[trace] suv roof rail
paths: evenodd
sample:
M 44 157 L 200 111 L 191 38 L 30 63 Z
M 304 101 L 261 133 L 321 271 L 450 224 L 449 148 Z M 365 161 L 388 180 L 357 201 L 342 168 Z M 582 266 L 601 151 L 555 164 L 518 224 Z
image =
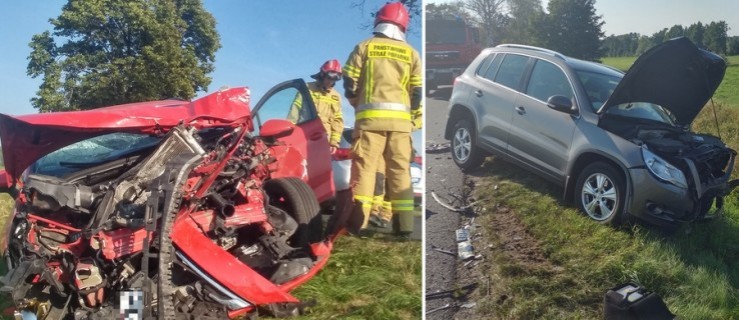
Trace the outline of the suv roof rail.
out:
M 559 52 L 548 49 L 533 46 L 516 44 L 502 44 L 495 46 L 497 47 L 512 48 L 523 49 L 541 52 L 550 54 L 554 56 L 563 60 L 566 60 L 566 56 L 565 56 L 560 53 Z

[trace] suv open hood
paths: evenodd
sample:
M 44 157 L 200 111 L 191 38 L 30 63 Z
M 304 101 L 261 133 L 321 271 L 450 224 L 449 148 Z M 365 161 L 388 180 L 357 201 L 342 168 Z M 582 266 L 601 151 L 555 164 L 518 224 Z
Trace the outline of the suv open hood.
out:
M 659 105 L 668 110 L 674 115 L 679 125 L 684 126 L 689 125 L 695 118 L 711 97 L 723 79 L 727 63 L 719 56 L 711 52 L 700 49 L 687 38 L 682 37 L 669 40 L 652 48 L 640 56 L 634 63 L 617 86 L 610 97 L 597 113 L 603 113 L 609 107 L 631 102 L 646 102 Z
M 83 111 L 45 113 L 16 116 L 0 114 L 0 135 L 5 169 L 14 181 L 28 167 L 34 162 L 45 155 L 70 144 L 104 134 L 114 132 L 163 133 L 181 123 L 190 124 L 197 128 L 201 128 L 246 122 L 248 129 L 253 130 L 250 114 L 248 88 L 242 87 L 224 90 L 211 94 L 191 102 L 175 100 L 168 100 L 127 104 Z

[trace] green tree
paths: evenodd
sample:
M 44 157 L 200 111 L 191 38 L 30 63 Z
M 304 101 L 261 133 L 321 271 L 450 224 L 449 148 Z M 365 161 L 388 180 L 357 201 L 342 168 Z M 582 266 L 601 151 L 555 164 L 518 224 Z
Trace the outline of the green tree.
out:
M 704 36 L 704 43 L 707 50 L 717 53 L 722 54 L 726 54 L 727 38 L 728 26 L 725 21 L 720 21 L 716 22 L 712 22 L 706 25 Z
M 198 91 L 206 91 L 212 79 L 207 75 L 214 70 L 215 53 L 220 47 L 220 38 L 215 27 L 215 20 L 211 14 L 205 11 L 200 0 L 69 0 L 58 17 L 50 20 L 54 30 L 34 35 L 30 44 L 32 51 L 29 56 L 28 73 L 33 78 L 44 76 L 36 97 L 31 99 L 31 104 L 41 112 L 89 109 L 110 105 L 175 97 L 186 99 L 192 99 Z
M 727 55 L 739 55 L 739 36 L 732 36 L 727 39 Z
M 486 36 L 482 43 L 488 46 L 492 46 L 500 43 L 504 36 L 507 29 L 510 17 L 504 13 L 505 5 L 505 0 L 464 0 L 465 8 L 471 12 L 473 16 L 473 21 L 479 25 Z
M 616 35 L 612 35 L 607 37 L 603 40 L 602 45 L 605 55 L 611 57 L 634 56 L 637 49 L 640 35 L 637 33 L 627 33 L 629 34 Z
M 704 41 L 705 26 L 700 22 L 698 22 L 691 25 L 687 28 L 685 32 L 685 36 L 687 37 L 699 47 L 701 48 L 705 48 Z
M 671 39 L 684 36 L 685 34 L 685 30 L 682 25 L 674 25 L 667 31 L 665 35 L 666 39 Z
M 469 12 L 464 9 L 464 3 L 461 1 L 457 1 L 455 2 L 437 4 L 431 3 L 426 5 L 425 11 L 427 20 L 438 17 L 458 17 L 468 22 L 470 18 Z
M 542 5 L 541 0 L 508 0 L 508 4 L 510 12 L 511 20 L 506 33 L 504 41 L 508 42 L 532 45 L 542 45 L 543 41 L 541 38 L 545 16 Z
M 542 25 L 545 31 L 543 37 L 544 42 L 548 48 L 558 51 L 566 55 L 582 59 L 596 61 L 602 56 L 601 51 L 601 39 L 604 35 L 601 28 L 604 23 L 596 13 L 594 5 L 596 0 L 551 0 L 548 5 L 549 14 L 546 19 L 546 24 Z

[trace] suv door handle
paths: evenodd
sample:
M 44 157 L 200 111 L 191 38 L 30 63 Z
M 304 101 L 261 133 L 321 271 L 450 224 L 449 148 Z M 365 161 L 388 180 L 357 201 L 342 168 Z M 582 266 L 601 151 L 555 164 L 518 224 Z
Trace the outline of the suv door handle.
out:
M 526 114 L 526 111 L 524 107 L 522 106 L 517 106 L 515 109 L 519 115 L 523 115 Z
M 478 89 L 478 90 L 475 91 L 475 93 L 477 97 L 481 97 L 483 96 L 483 92 L 482 91 Z

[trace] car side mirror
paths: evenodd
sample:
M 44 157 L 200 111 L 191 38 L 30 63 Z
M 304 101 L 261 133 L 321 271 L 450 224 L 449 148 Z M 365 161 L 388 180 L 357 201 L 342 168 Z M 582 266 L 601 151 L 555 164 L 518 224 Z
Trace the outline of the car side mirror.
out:
M 564 96 L 559 95 L 555 95 L 548 98 L 547 102 L 547 106 L 555 110 L 566 113 L 571 114 L 576 114 L 577 110 L 570 99 Z
M 275 139 L 290 135 L 295 130 L 295 125 L 290 121 L 283 119 L 270 119 L 265 122 L 260 129 L 260 136 L 267 138 L 271 138 Z

